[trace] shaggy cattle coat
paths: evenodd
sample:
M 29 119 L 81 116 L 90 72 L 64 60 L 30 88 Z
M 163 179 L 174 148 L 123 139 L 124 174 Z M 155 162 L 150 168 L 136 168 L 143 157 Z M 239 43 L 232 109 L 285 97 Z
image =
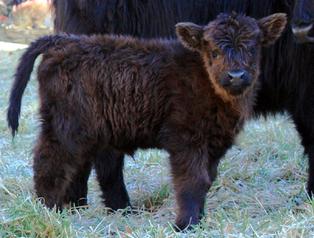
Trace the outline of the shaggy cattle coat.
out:
M 304 43 L 312 39 L 304 36 L 314 36 L 313 26 L 309 32 L 300 31 L 301 26 L 308 26 L 314 23 L 314 5 L 313 0 L 199 0 L 156 0 L 152 1 L 140 0 L 129 1 L 123 0 L 100 1 L 96 0 L 71 0 L 67 1 L 59 0 L 53 0 L 55 11 L 55 31 L 60 32 L 92 34 L 93 33 L 107 33 L 128 34 L 143 37 L 175 37 L 174 26 L 178 21 L 190 21 L 200 24 L 205 24 L 220 12 L 242 12 L 257 19 L 276 12 L 285 12 L 288 16 L 289 23 L 293 23 L 293 29 L 290 24 L 279 41 L 273 46 L 263 50 L 261 66 L 261 88 L 258 93 L 257 100 L 254 110 L 256 116 L 274 114 L 280 112 L 288 112 L 296 126 L 306 153 L 309 158 L 309 168 L 308 191 L 310 196 L 314 191 L 314 109 L 313 105 L 314 101 L 314 85 L 313 81 L 314 75 L 314 44 L 296 44 L 293 30 L 299 34 L 295 35 Z M 86 183 L 88 178 L 90 165 L 78 176 L 73 185 L 73 190 L 69 191 L 69 199 L 74 201 L 81 197 L 86 199 L 86 194 L 77 192 L 82 188 L 87 192 Z M 101 160 L 96 162 L 95 166 L 101 187 L 105 189 L 105 182 L 107 178 L 106 165 L 102 164 Z M 100 157 L 107 157 L 105 151 Z M 86 200 L 79 200 L 84 204 Z
M 261 46 L 271 45 L 278 39 L 286 24 L 285 14 L 275 14 L 257 21 L 246 16 L 221 14 L 213 21 L 204 27 L 190 23 L 181 23 L 176 25 L 176 30 L 180 40 L 146 40 L 120 36 L 73 36 L 59 35 L 43 37 L 33 43 L 22 56 L 16 75 L 10 98 L 8 120 L 14 134 L 17 130 L 22 96 L 37 56 L 43 52 L 43 58 L 38 70 L 40 104 L 41 130 L 34 153 L 34 178 L 37 195 L 44 198 L 44 203 L 49 207 L 56 206 L 61 209 L 67 201 L 72 179 L 105 151 L 110 155 L 103 158 L 107 168 L 106 188 L 104 194 L 106 205 L 114 209 L 123 208 L 129 204 L 129 199 L 123 182 L 121 153 L 132 154 L 137 148 L 162 148 L 169 152 L 171 169 L 178 208 L 176 224 L 179 229 L 183 229 L 190 224 L 197 224 L 204 211 L 204 203 L 206 194 L 216 176 L 218 161 L 231 146 L 235 137 L 243 125 L 244 121 L 252 112 L 258 78 Z

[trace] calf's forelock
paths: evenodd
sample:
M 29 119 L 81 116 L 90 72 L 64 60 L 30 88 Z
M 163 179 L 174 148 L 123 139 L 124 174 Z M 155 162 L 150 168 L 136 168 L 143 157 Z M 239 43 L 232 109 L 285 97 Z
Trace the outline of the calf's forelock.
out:
M 222 51 L 229 61 L 233 61 L 236 59 L 243 61 L 247 61 L 248 53 L 254 52 L 254 46 L 256 46 L 256 42 L 259 40 L 260 32 L 259 28 L 256 22 L 250 18 L 242 15 L 236 15 L 220 14 L 217 19 L 208 25 L 204 29 L 204 40 L 217 46 Z

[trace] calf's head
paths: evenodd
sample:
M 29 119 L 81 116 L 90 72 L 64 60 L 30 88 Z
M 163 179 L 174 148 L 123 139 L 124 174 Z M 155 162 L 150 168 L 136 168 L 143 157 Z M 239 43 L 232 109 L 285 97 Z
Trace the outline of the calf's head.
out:
M 191 23 L 178 23 L 176 26 L 176 32 L 181 43 L 186 47 L 191 50 L 199 52 L 203 60 L 210 79 L 217 93 L 227 100 L 233 99 L 242 95 L 255 84 L 259 74 L 260 54 L 260 50 L 262 46 L 268 46 L 274 43 L 280 36 L 285 27 L 287 20 L 285 14 L 277 13 L 258 20 L 242 15 L 232 14 L 219 14 L 216 19 L 205 26 L 201 26 Z
M 314 43 L 314 0 L 296 0 L 294 8 L 293 16 L 292 21 L 292 30 L 298 43 Z

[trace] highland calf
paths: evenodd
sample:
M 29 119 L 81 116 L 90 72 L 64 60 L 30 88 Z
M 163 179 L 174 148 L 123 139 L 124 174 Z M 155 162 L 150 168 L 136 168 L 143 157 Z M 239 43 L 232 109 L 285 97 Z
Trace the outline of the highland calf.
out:
M 23 55 L 19 64 L 11 94 L 8 115 L 9 125 L 15 134 L 17 129 L 22 95 L 26 86 L 36 57 L 43 52 L 43 59 L 38 69 L 40 101 L 41 130 L 35 150 L 34 161 L 34 171 L 35 189 L 39 197 L 43 197 L 46 206 L 62 208 L 67 199 L 66 191 L 74 175 L 92 161 L 99 152 L 106 151 L 110 156 L 104 158 L 111 175 L 104 191 L 105 204 L 112 209 L 124 208 L 129 205 L 129 199 L 123 180 L 122 168 L 123 158 L 117 158 L 114 153 L 124 153 L 131 154 L 138 148 L 162 148 L 169 152 L 171 169 L 178 208 L 176 224 L 179 229 L 198 223 L 204 211 L 205 196 L 216 176 L 219 160 L 231 146 L 245 119 L 251 114 L 258 82 L 261 47 L 271 45 L 278 39 L 286 24 L 286 14 L 274 14 L 257 21 L 252 18 L 241 15 L 220 14 L 216 19 L 204 27 L 191 23 L 180 23 L 175 26 L 179 40 L 144 40 L 128 37 L 107 35 L 79 36 L 56 35 L 44 37 L 34 42 Z
M 112 0 L 108 1 L 90 0 L 53 0 L 54 18 L 54 28 L 56 32 L 62 32 L 80 34 L 96 34 L 100 33 L 127 34 L 137 37 L 149 38 L 154 37 L 175 37 L 174 25 L 178 22 L 192 22 L 202 25 L 208 23 L 220 12 L 240 12 L 252 17 L 259 18 L 278 12 L 286 13 L 288 17 L 288 26 L 282 36 L 274 46 L 263 49 L 260 78 L 260 89 L 257 94 L 257 98 L 254 108 L 254 115 L 257 117 L 261 115 L 267 116 L 277 113 L 286 112 L 291 118 L 299 134 L 305 154 L 308 158 L 309 164 L 307 190 L 310 197 L 314 192 L 314 109 L 312 105 L 314 100 L 314 85 L 313 81 L 314 75 L 314 46 L 313 42 L 314 30 L 314 0 L 207 0 L 156 0 L 152 1 L 142 0 Z M 67 191 L 67 201 L 75 205 L 87 205 L 87 183 L 92 165 L 89 163 L 75 175 Z M 98 182 L 105 194 L 108 181 L 113 175 L 108 170 L 105 158 L 111 157 L 122 158 L 124 154 L 102 151 L 96 158 L 93 164 L 95 168 Z M 116 174 L 122 174 L 123 162 L 121 162 L 120 170 L 116 169 Z M 298 44 L 294 43 L 297 38 Z

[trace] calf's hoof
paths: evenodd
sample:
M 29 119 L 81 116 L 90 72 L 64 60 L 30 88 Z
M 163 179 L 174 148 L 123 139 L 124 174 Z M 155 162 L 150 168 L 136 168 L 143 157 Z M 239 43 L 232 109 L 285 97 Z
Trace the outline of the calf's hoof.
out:
M 193 229 L 193 226 L 198 224 L 200 220 L 195 218 L 190 217 L 186 217 L 188 218 L 178 219 L 176 220 L 175 227 L 174 227 L 177 232 L 183 232 L 188 231 Z
M 59 203 L 52 201 L 47 200 L 43 198 L 40 198 L 41 203 L 47 207 L 49 209 L 55 209 L 57 213 L 58 212 L 62 212 L 64 208 L 63 204 L 61 203 Z
M 71 208 L 84 209 L 88 208 L 88 205 L 87 198 L 73 199 L 68 199 L 68 198 L 63 200 L 63 204 L 65 204 L 64 206 L 67 208 Z
M 126 216 L 127 215 L 131 215 L 136 214 L 136 212 L 130 202 L 128 202 L 122 206 L 114 206 L 114 207 L 106 205 L 107 210 L 108 214 L 111 214 L 117 212 L 119 210 L 123 210 L 122 215 Z

